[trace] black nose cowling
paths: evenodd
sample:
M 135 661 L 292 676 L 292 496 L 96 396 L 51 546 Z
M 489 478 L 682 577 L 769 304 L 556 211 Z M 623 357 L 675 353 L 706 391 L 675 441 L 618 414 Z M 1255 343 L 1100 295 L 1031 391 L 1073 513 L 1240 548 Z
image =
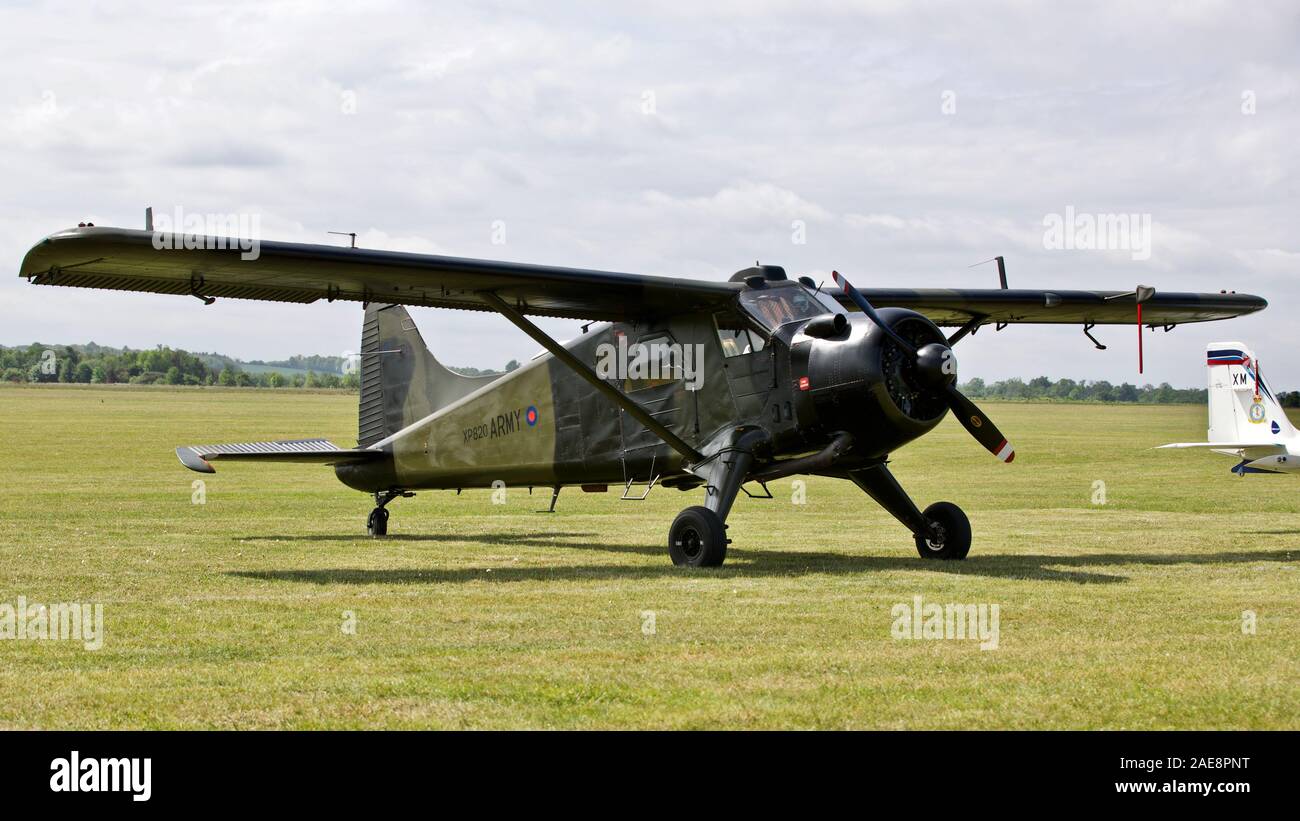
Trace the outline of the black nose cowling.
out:
M 941 389 L 956 382 L 956 361 L 951 349 L 943 344 L 935 342 L 924 345 L 917 350 L 916 359 L 916 378 L 920 386 L 930 389 Z
M 922 394 L 933 393 L 952 410 L 962 425 L 979 443 L 1004 462 L 1010 462 L 1014 457 L 1014 450 L 1000 432 L 973 402 L 960 393 L 956 385 L 956 364 L 948 345 L 936 341 L 919 344 L 922 340 L 909 340 L 879 314 L 865 297 L 836 270 L 831 275 L 844 293 L 897 348 L 900 354 L 893 358 L 897 372 L 906 383 L 906 373 L 910 368 L 912 382 L 921 391 L 896 390 L 906 406 L 924 407 L 928 398 Z

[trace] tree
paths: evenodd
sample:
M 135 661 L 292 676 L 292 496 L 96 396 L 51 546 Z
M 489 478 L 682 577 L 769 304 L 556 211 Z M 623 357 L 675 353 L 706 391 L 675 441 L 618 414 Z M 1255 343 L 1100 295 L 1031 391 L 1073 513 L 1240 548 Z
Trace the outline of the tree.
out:
M 223 386 L 234 386 L 236 383 L 236 378 L 234 373 L 228 368 L 223 368 L 218 377 L 218 383 Z
M 1075 380 L 1062 378 L 1055 383 L 1048 392 L 1049 396 L 1059 399 L 1068 399 L 1077 386 Z
M 1098 401 L 1113 401 L 1113 386 L 1107 380 L 1102 380 L 1091 383 L 1088 387 L 1087 392 L 1088 398 Z
M 512 358 L 505 366 L 505 372 L 508 373 L 518 369 L 520 367 L 520 363 L 516 360 Z
M 1025 384 L 1019 377 L 997 383 L 998 393 L 1002 398 L 1011 399 L 1022 399 L 1027 397 L 1027 392 Z
M 168 385 L 177 385 L 182 383 L 182 376 L 179 368 L 175 366 L 171 366 L 165 373 L 164 379 Z

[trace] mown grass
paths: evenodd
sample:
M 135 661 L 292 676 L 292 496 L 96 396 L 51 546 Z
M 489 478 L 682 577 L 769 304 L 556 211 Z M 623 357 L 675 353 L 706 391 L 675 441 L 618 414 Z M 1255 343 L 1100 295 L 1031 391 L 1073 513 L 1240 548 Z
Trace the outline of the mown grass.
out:
M 1204 408 L 989 403 L 989 411 L 1019 449 L 1010 467 L 987 456 L 953 421 L 897 454 L 894 471 L 920 504 L 948 498 L 968 511 L 976 536 L 970 559 L 960 563 L 921 562 L 903 528 L 846 482 L 808 480 L 806 505 L 794 505 L 789 480 L 773 485 L 774 501 L 739 500 L 731 520 L 732 552 L 722 570 L 686 572 L 669 565 L 665 545 L 667 524 L 698 496 L 659 488 L 643 503 L 565 490 L 555 515 L 546 515 L 547 491 L 510 490 L 506 505 L 492 505 L 488 491 L 434 492 L 395 502 L 388 540 L 363 537 L 369 499 L 338 484 L 328 468 L 228 465 L 206 480 L 206 504 L 192 504 L 193 480 L 171 453 L 177 444 L 325 435 L 346 446 L 355 438 L 355 397 L 344 394 L 219 390 L 54 389 L 0 388 L 0 602 L 103 602 L 106 632 L 103 649 L 90 652 L 74 642 L 0 641 L 0 726 L 17 728 L 632 727 L 673 728 L 1300 728 L 1300 485 L 1285 477 L 1233 478 L 1227 457 L 1149 450 L 1162 442 L 1204 438 Z M 998 604 L 1000 647 L 981 652 L 977 642 L 892 639 L 890 608 L 917 595 L 929 602 Z M 1242 634 L 1242 612 L 1257 615 L 1257 634 Z M 1106 504 L 1092 504 L 1096 481 L 1105 482 Z M 355 635 L 343 631 L 345 610 L 356 617 Z M 656 632 L 642 632 L 651 610 Z

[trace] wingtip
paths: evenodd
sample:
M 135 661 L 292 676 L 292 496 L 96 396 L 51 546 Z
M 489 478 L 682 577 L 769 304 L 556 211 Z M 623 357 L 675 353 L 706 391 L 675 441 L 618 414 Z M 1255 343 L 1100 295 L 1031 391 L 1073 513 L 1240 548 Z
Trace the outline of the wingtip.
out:
M 211 474 L 215 473 L 215 469 L 205 460 L 200 456 L 190 447 L 177 447 L 175 451 L 178 458 L 185 467 L 196 472 Z

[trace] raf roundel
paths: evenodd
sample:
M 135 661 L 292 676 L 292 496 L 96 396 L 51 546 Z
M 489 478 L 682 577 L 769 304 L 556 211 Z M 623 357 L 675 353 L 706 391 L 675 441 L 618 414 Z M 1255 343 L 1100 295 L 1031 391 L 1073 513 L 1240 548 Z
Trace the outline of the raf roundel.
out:
M 526 422 L 531 427 L 535 426 L 538 420 L 538 409 L 534 406 L 529 406 L 525 413 Z

